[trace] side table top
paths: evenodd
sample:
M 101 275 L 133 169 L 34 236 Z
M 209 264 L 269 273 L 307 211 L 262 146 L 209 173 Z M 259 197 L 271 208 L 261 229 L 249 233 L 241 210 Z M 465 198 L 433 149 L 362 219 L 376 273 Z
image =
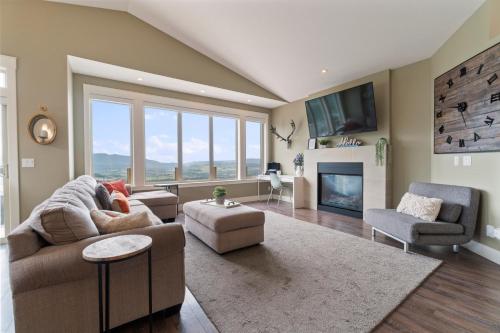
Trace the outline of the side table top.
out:
M 149 249 L 152 245 L 152 238 L 144 235 L 122 235 L 109 238 L 99 241 L 87 246 L 82 252 L 83 259 L 90 262 L 110 262 L 124 259 L 132 257 Z

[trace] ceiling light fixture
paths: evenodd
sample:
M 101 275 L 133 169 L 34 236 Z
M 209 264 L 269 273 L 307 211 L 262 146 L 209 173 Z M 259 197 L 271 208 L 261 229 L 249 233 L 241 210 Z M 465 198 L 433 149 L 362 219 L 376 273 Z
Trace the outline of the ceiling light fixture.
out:
M 200 90 L 201 93 L 205 93 L 205 90 L 201 89 L 203 90 Z
M 248 99 L 247 102 L 249 102 L 249 103 L 253 101 L 250 99 Z
M 143 81 L 143 79 L 144 78 L 140 77 L 136 79 L 139 81 Z
M 326 69 L 322 69 L 321 72 L 323 74 L 327 73 L 328 70 Z

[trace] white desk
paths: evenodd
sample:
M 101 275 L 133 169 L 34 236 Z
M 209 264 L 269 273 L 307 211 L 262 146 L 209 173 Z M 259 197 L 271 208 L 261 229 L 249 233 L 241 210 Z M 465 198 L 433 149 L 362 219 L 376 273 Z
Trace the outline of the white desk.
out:
M 289 175 L 280 175 L 279 177 L 282 183 L 286 184 L 290 184 L 292 189 L 292 196 L 291 201 L 293 209 L 300 208 L 304 207 L 304 177 L 300 177 Z M 257 175 L 258 199 L 260 202 L 260 182 L 270 182 L 270 175 Z

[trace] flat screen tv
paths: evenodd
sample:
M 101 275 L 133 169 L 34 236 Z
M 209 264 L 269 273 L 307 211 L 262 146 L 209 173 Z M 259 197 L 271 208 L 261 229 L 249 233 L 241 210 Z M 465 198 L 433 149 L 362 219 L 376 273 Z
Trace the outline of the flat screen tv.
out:
M 342 135 L 372 131 L 377 131 L 377 125 L 373 86 L 372 82 L 338 92 L 310 100 L 305 102 L 310 136 L 312 138 Z

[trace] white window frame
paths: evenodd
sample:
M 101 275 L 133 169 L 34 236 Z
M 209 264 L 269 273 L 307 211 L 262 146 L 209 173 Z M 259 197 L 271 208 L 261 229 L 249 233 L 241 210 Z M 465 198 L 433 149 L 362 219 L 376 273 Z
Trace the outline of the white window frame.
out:
M 148 106 L 176 111 L 178 115 L 177 120 L 178 163 L 177 174 L 182 177 L 182 112 L 202 114 L 209 116 L 209 149 L 210 165 L 213 166 L 213 148 L 212 117 L 229 117 L 237 120 L 237 178 L 233 180 L 220 180 L 214 178 L 213 170 L 209 171 L 209 179 L 201 181 L 197 180 L 191 181 L 177 180 L 173 182 L 194 185 L 208 183 L 223 183 L 255 181 L 255 177 L 246 177 L 246 165 L 245 161 L 246 137 L 245 128 L 247 120 L 262 123 L 261 171 L 269 159 L 269 147 L 268 136 L 263 135 L 268 132 L 269 124 L 269 117 L 268 113 L 262 113 L 246 110 L 213 105 L 153 95 L 106 87 L 84 84 L 84 100 L 85 170 L 86 174 L 92 174 L 92 143 L 90 101 L 94 99 L 124 101 L 133 101 L 131 129 L 133 150 L 132 157 L 133 164 L 132 169 L 133 185 L 140 187 L 147 187 L 152 185 L 145 182 L 145 133 L 144 108 Z
M 5 203 L 6 214 L 8 217 L 5 226 L 5 234 L 7 235 L 20 223 L 19 186 L 18 156 L 17 113 L 17 102 L 16 81 L 17 61 L 15 57 L 0 55 L 0 66 L 6 73 L 6 87 L 0 89 L 0 95 L 1 103 L 7 105 L 6 123 L 8 147 L 7 155 L 8 165 L 8 202 Z M 0 239 L 0 243 L 4 243 L 4 239 Z

